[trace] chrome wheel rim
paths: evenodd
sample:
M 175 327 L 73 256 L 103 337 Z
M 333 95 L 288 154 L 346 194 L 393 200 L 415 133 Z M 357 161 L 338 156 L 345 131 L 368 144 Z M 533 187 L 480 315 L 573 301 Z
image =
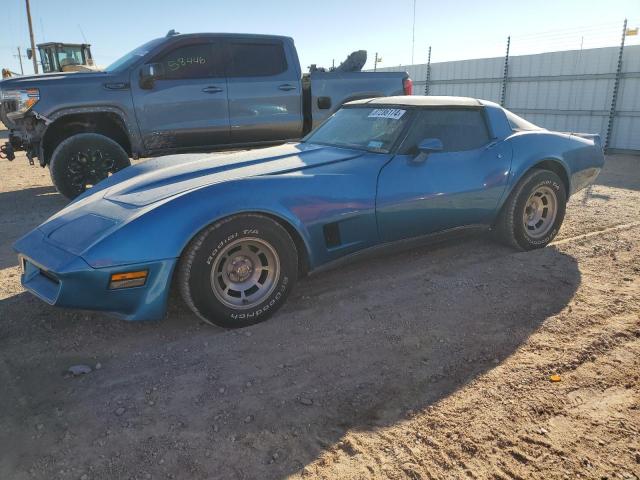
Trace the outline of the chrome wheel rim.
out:
M 551 188 L 547 186 L 541 186 L 532 192 L 525 204 L 525 208 L 523 214 L 523 223 L 525 230 L 530 237 L 535 238 L 539 238 L 545 236 L 551 229 L 555 222 L 558 209 L 558 203 L 555 191 Z
M 113 171 L 115 162 L 111 157 L 100 150 L 90 150 L 74 153 L 70 158 L 67 172 L 71 183 L 76 190 L 83 191 L 90 185 L 94 185 L 100 181 L 108 177 L 109 173 Z
M 210 280 L 212 289 L 217 299 L 225 305 L 234 309 L 249 309 L 255 307 L 271 295 L 276 286 L 280 273 L 280 265 L 279 258 L 274 248 L 267 242 L 258 238 L 244 238 L 232 242 L 223 249 L 217 257 L 212 267 Z

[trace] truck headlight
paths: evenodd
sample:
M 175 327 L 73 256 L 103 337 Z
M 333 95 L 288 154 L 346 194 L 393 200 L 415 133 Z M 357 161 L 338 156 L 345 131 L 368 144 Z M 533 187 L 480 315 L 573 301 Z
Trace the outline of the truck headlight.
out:
M 28 88 L 30 89 L 10 90 L 2 90 L 0 100 L 6 103 L 13 103 L 13 108 L 10 106 L 6 111 L 9 118 L 22 115 L 28 111 L 39 101 L 40 97 L 39 90 L 36 88 Z

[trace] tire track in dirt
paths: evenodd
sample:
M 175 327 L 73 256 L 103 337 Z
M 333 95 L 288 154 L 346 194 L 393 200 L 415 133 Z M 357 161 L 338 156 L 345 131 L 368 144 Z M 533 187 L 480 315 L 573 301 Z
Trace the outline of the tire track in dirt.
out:
M 638 371 L 638 355 L 628 354 L 639 350 L 640 341 L 640 275 L 634 274 L 622 285 L 629 291 L 621 303 L 614 303 L 619 299 L 591 283 L 589 278 L 602 276 L 602 260 L 610 254 L 604 247 L 598 254 L 579 262 L 583 277 L 578 293 L 601 296 L 597 302 L 591 301 L 588 319 L 581 319 L 583 307 L 570 304 L 564 310 L 548 320 L 512 358 L 483 377 L 466 386 L 462 398 L 473 399 L 472 405 L 463 399 L 461 405 L 450 397 L 442 401 L 443 407 L 437 405 L 409 419 L 404 426 L 384 432 L 385 443 L 400 446 L 429 435 L 420 454 L 406 448 L 401 456 L 395 452 L 376 462 L 416 478 L 442 478 L 477 477 L 470 472 L 482 472 L 497 479 L 542 478 L 562 478 L 560 471 L 589 471 L 591 476 L 625 470 L 625 462 L 608 460 L 612 455 L 581 457 L 577 453 L 581 442 L 594 442 L 591 438 L 587 418 L 583 418 L 584 432 L 575 431 L 576 439 L 564 439 L 561 434 L 549 433 L 545 426 L 566 415 L 575 415 L 571 393 L 586 388 L 605 392 L 619 384 L 620 379 L 613 372 L 602 379 L 590 369 L 616 368 L 625 371 Z M 617 227 L 601 233 L 617 233 L 603 242 L 631 241 L 635 250 L 639 245 L 636 224 Z M 634 407 L 631 398 L 640 398 L 637 376 L 626 383 L 629 393 L 622 397 L 620 405 Z M 501 394 L 487 392 L 479 398 L 467 390 L 480 390 L 483 384 L 498 385 L 506 386 Z M 342 469 L 326 464 L 323 468 L 308 471 L 314 476 L 330 477 Z M 580 241 L 583 245 L 603 240 L 594 234 L 568 240 L 561 244 L 571 250 L 571 242 Z M 362 438 L 362 452 L 386 452 L 377 442 Z M 466 431 L 459 419 L 466 419 L 470 425 L 491 425 L 490 432 Z M 627 420 L 625 430 L 610 428 L 609 435 L 633 435 L 638 434 Z M 561 373 L 563 381 L 559 384 L 548 383 L 548 374 Z M 519 417 L 529 418 L 528 426 L 513 428 Z M 486 415 L 475 413 L 493 411 L 498 423 Z M 563 340 L 549 346 L 549 335 Z M 409 475 L 403 466 L 408 463 L 415 466 Z M 624 275 L 633 273 L 632 266 L 627 265 Z M 499 379 L 509 371 L 506 385 Z M 345 459 L 334 459 L 339 466 Z M 475 448 L 464 447 L 465 443 L 471 443 Z M 368 463 L 365 455 L 359 463 Z M 563 468 L 554 468 L 559 460 Z M 540 354 L 540 347 L 545 345 L 546 349 Z M 518 405 L 518 412 L 514 412 L 513 405 Z M 487 445 L 494 445 L 488 452 Z

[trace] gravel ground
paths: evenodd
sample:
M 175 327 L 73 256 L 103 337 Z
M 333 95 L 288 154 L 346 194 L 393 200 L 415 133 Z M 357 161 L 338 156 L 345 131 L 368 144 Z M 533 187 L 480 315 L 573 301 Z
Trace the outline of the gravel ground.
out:
M 0 161 L 0 479 L 221 479 L 346 478 L 640 479 L 640 157 L 610 156 L 597 185 L 572 197 L 563 229 L 555 245 L 531 253 L 514 252 L 483 237 L 473 237 L 352 264 L 302 280 L 284 308 L 268 322 L 235 332 L 202 325 L 175 297 L 164 322 L 128 324 L 97 313 L 62 310 L 46 305 L 21 289 L 12 242 L 66 204 L 51 185 L 47 170 L 29 166 L 21 154 L 15 162 Z M 74 377 L 64 374 L 68 367 L 79 364 L 91 366 L 92 372 Z M 561 382 L 550 382 L 551 374 L 560 375 Z

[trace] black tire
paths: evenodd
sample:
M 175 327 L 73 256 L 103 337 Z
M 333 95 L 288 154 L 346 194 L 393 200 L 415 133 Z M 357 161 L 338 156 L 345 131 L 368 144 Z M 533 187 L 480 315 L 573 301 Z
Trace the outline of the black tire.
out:
M 107 177 L 110 173 L 114 173 L 130 165 L 130 161 L 127 153 L 117 142 L 103 135 L 94 133 L 79 133 L 64 140 L 56 147 L 51 157 L 49 164 L 52 181 L 59 193 L 71 200 L 85 191 L 88 187 L 97 183 Z
M 295 244 L 286 230 L 273 219 L 257 214 L 242 214 L 227 218 L 206 228 L 191 241 L 182 254 L 178 267 L 178 287 L 187 306 L 203 321 L 226 328 L 240 328 L 267 320 L 285 301 L 296 282 L 298 269 L 298 255 Z M 274 273 L 272 277 L 260 281 L 264 272 L 258 277 L 257 271 L 268 266 Z M 258 249 L 252 263 L 245 255 L 251 255 L 253 248 L 264 248 L 266 255 Z M 253 285 L 245 290 L 235 285 Z M 240 275 L 250 275 L 246 281 Z M 244 302 L 247 306 L 233 304 Z M 250 293 L 254 288 L 258 288 L 254 293 Z M 244 300 L 236 295 L 241 294 Z
M 530 250 L 544 247 L 556 236 L 562 224 L 565 215 L 567 196 L 566 188 L 563 181 L 553 171 L 538 169 L 533 169 L 526 174 L 516 186 L 502 208 L 495 226 L 495 230 L 500 240 L 513 247 L 522 250 Z M 543 201 L 546 197 L 539 192 L 548 192 L 548 202 L 556 201 L 554 218 L 548 217 L 548 222 L 544 229 L 542 223 L 539 232 L 535 232 L 535 225 L 527 224 L 525 212 L 532 223 L 536 219 L 528 209 L 530 200 L 534 194 L 540 194 Z M 541 209 L 540 221 L 544 222 L 544 204 L 540 201 Z

